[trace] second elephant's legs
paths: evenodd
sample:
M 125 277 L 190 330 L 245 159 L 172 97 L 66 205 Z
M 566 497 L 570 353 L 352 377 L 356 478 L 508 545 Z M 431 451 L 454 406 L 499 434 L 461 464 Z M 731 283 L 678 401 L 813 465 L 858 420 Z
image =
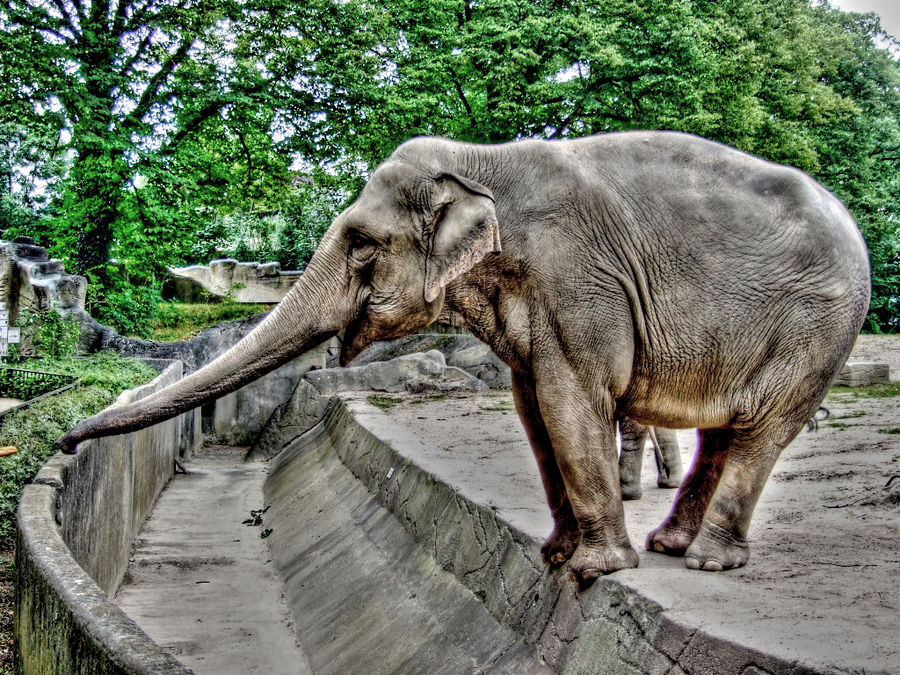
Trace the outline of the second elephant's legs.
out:
M 621 436 L 621 451 L 619 459 L 620 482 L 623 499 L 640 499 L 642 492 L 640 483 L 644 449 L 648 436 L 654 435 L 653 443 L 658 473 L 657 485 L 661 488 L 676 488 L 680 486 L 683 472 L 679 446 L 676 431 L 668 429 L 647 427 L 626 417 L 620 423 L 619 428 Z

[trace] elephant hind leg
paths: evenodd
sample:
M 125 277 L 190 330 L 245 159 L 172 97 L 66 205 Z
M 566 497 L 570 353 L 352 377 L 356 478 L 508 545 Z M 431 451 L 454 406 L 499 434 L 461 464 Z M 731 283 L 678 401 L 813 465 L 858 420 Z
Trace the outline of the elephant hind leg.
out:
M 725 463 L 718 484 L 704 516 L 701 528 L 685 553 L 685 563 L 688 568 L 710 571 L 719 571 L 743 566 L 749 558 L 749 549 L 746 539 L 754 509 L 767 479 L 780 453 L 805 425 L 807 414 L 803 413 L 779 418 L 772 422 L 744 431 L 736 431 L 728 450 Z
M 691 468 L 681 484 L 672 509 L 665 521 L 648 535 L 646 546 L 647 550 L 679 556 L 684 554 L 700 530 L 706 510 L 719 482 L 733 433 L 732 429 L 708 429 L 698 431 L 699 441 L 697 453 Z
M 657 486 L 661 488 L 679 488 L 683 477 L 683 471 L 679 444 L 676 431 L 657 427 L 653 431 L 656 438 L 655 444 L 657 452 L 655 453 L 658 471 Z

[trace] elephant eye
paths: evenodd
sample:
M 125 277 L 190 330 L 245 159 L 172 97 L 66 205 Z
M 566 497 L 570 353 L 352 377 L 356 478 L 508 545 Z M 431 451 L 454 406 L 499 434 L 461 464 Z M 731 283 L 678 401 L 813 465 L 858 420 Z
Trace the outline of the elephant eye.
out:
M 359 234 L 350 235 L 349 245 L 349 255 L 353 261 L 359 264 L 364 264 L 370 261 L 376 253 L 378 248 L 375 242 Z

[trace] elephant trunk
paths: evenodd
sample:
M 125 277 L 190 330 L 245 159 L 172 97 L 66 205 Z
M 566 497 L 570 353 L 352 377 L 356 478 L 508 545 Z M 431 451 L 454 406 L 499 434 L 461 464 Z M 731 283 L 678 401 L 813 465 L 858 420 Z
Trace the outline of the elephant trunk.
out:
M 134 403 L 109 408 L 83 421 L 55 442 L 64 453 L 74 454 L 78 443 L 86 439 L 120 434 L 144 428 L 179 415 L 237 390 L 321 343 L 338 332 L 348 323 L 355 310 L 346 295 L 339 265 L 334 264 L 336 258 L 320 248 L 304 273 L 281 302 L 266 319 L 242 340 L 216 359 L 179 382 Z

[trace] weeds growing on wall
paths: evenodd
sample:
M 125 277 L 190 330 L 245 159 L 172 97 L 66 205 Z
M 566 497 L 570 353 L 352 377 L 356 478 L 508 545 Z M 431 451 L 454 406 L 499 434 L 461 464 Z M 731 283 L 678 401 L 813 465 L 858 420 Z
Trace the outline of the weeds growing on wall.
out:
M 25 344 L 29 346 L 31 354 L 57 358 L 63 358 L 71 356 L 77 352 L 80 338 L 80 327 L 77 320 L 64 316 L 55 305 L 52 309 L 39 312 L 23 312 L 15 324 L 21 327 L 26 339 Z M 14 349 L 9 362 L 19 361 L 19 349 Z

